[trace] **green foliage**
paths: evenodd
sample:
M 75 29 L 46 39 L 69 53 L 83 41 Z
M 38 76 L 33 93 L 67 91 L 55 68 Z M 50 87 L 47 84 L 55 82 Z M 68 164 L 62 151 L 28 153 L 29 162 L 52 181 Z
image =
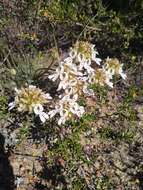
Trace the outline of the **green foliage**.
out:
M 125 97 L 124 98 L 123 102 L 122 103 L 118 108 L 118 112 L 122 119 L 122 117 L 123 117 L 129 120 L 129 121 L 134 123 L 135 120 L 136 122 L 136 113 L 133 107 L 132 101 L 133 102 L 135 98 L 134 99 L 135 94 L 136 96 L 137 88 L 133 86 L 131 86 L 128 91 Z
M 105 103 L 105 102 L 107 99 L 107 87 L 94 84 L 95 85 L 93 85 L 89 88 L 93 89 L 98 99 L 101 103 Z
M 108 176 L 103 176 L 105 177 L 98 177 L 95 179 L 96 183 L 96 189 L 99 190 L 103 189 L 104 190 L 113 188 L 114 185 L 110 183 L 110 180 Z
M 84 115 L 81 119 L 82 120 L 86 123 L 87 122 L 95 121 L 96 120 L 96 116 L 95 113 L 92 113 L 88 114 L 88 113 Z
M 23 126 L 20 128 L 18 136 L 19 140 L 19 143 L 23 141 L 21 140 L 23 140 L 27 139 L 30 134 L 30 127 L 29 122 L 23 122 Z
M 117 141 L 117 142 L 120 141 L 118 142 L 122 141 L 126 141 L 129 142 L 133 141 L 134 135 L 134 131 L 130 130 L 132 129 L 127 130 L 123 130 L 121 131 L 120 129 L 120 132 L 117 128 L 116 130 L 111 127 L 107 127 L 102 129 L 101 129 L 100 133 L 101 137 L 105 139 Z
M 83 179 L 82 178 L 78 178 L 78 176 L 74 181 L 72 185 L 72 188 L 73 190 L 86 189 L 86 186 Z

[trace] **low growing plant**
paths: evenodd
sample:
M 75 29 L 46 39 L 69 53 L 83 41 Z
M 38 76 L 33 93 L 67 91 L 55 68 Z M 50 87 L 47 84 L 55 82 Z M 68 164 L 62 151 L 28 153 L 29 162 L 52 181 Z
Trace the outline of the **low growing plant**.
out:
M 22 87 L 20 90 L 16 89 L 15 100 L 8 105 L 10 110 L 16 107 L 18 111 L 23 112 L 35 113 L 40 119 L 43 123 L 48 119 L 58 115 L 58 123 L 59 125 L 63 124 L 67 121 L 74 118 L 78 118 L 82 117 L 85 112 L 85 108 L 79 104 L 79 99 L 88 96 L 94 96 L 95 92 L 89 87 L 95 84 L 102 86 L 106 85 L 110 88 L 113 88 L 113 79 L 112 81 L 114 75 L 120 75 L 125 81 L 126 75 L 123 71 L 123 64 L 120 64 L 119 59 L 106 57 L 108 58 L 104 61 L 103 61 L 98 57 L 98 53 L 94 45 L 86 41 L 77 41 L 73 47 L 71 47 L 66 57 L 60 60 L 59 64 L 55 72 L 51 74 L 48 78 L 54 82 L 59 80 L 57 91 L 59 95 L 55 96 L 55 98 L 51 98 L 50 93 L 45 93 L 41 90 L 35 86 Z M 44 107 L 47 111 L 47 113 L 44 111 Z

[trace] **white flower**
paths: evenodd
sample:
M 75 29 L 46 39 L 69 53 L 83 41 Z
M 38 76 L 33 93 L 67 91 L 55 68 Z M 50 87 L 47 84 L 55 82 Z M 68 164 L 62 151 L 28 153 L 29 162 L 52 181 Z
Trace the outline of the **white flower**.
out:
M 15 106 L 19 112 L 25 112 L 34 113 L 39 116 L 40 120 L 44 123 L 49 117 L 49 115 L 44 112 L 43 109 L 44 104 L 50 103 L 49 102 L 52 98 L 49 93 L 45 93 L 40 89 L 35 86 L 31 85 L 27 86 L 29 87 L 23 88 L 22 87 L 19 91 L 16 87 L 15 91 L 16 93 L 15 100 L 13 102 L 9 103 L 9 110 L 13 109 Z
M 77 75 L 81 76 L 82 74 L 82 73 L 78 71 L 77 67 L 73 62 L 73 60 L 69 57 L 68 57 L 63 60 L 65 61 L 60 62 L 59 66 L 56 70 L 54 74 L 50 75 L 48 78 L 54 81 L 58 79 L 58 77 L 61 81 L 65 80 L 64 81 L 70 80 L 68 79 L 72 76 L 77 76 Z
M 54 74 L 49 75 L 48 78 L 53 81 L 56 81 L 59 77 L 61 74 L 62 73 L 64 72 L 62 70 L 59 66 L 54 73 Z
M 81 62 L 80 63 L 78 67 L 79 70 L 83 70 L 84 68 L 84 72 L 85 71 L 89 74 L 92 72 L 94 72 L 94 70 L 91 66 L 91 61 L 89 60 L 85 60 L 87 61 Z
M 106 62 L 105 60 L 104 68 L 108 74 L 113 76 L 113 75 L 117 74 L 115 75 L 119 75 L 125 80 L 127 76 L 126 75 L 123 71 L 123 64 L 120 64 L 119 60 L 116 58 L 111 58 L 107 57 Z
M 96 50 L 95 52 L 95 45 L 93 45 L 91 46 L 92 52 L 92 60 L 95 61 L 99 66 L 102 60 L 99 58 L 97 58 L 98 53 L 99 54 Z
M 73 59 L 76 58 L 77 54 L 77 53 L 76 49 L 71 48 L 69 52 L 69 56 Z
M 67 89 L 76 85 L 77 84 L 77 80 L 69 80 L 65 81 L 67 80 L 63 80 L 61 81 L 60 81 L 57 91 L 61 90 L 62 89 L 66 90 Z
M 61 106 L 60 108 L 61 108 L 59 111 L 60 117 L 58 121 L 58 125 L 65 124 L 65 123 L 69 116 L 69 111 L 65 109 Z
M 78 95 L 76 94 L 72 95 L 74 94 L 66 94 L 63 96 L 58 97 L 61 98 L 57 103 L 55 106 L 55 109 L 48 112 L 50 113 L 48 113 L 51 119 L 53 117 L 57 114 L 59 115 L 58 125 L 64 124 L 66 121 L 70 119 L 73 115 L 78 115 L 76 116 L 81 117 L 83 115 L 84 111 L 84 107 L 78 105 L 78 103 L 76 102 L 78 98 Z
M 119 74 L 124 80 L 128 77 L 127 76 L 123 71 L 123 63 L 119 69 Z
M 16 105 L 14 100 L 12 103 L 11 101 L 8 105 L 9 108 L 8 109 L 9 111 L 12 110 Z
M 45 96 L 45 98 L 49 100 L 52 99 L 52 98 L 49 93 L 47 93 L 43 96 Z
M 15 184 L 17 187 L 18 189 L 23 182 L 24 182 L 24 179 L 21 177 L 16 177 Z
M 97 69 L 95 73 L 92 73 L 89 77 L 89 81 L 91 84 L 95 84 L 93 83 L 98 84 L 100 85 L 103 86 L 106 84 L 112 88 L 113 88 L 113 84 L 110 80 L 112 79 L 112 75 L 110 73 L 106 72 L 104 68 L 100 69 L 102 68 L 98 69 Z
M 77 61 L 81 63 L 83 62 L 90 61 L 90 62 L 93 61 L 97 63 L 99 65 L 100 65 L 101 59 L 99 58 L 97 58 L 98 53 L 95 49 L 95 45 L 92 44 L 88 42 L 81 41 L 77 41 L 73 48 L 70 49 L 69 55 L 72 59 L 76 59 Z
M 88 85 L 86 83 L 83 87 L 83 92 L 88 95 L 91 96 L 95 95 L 93 90 L 88 88 Z
M 85 111 L 83 106 L 79 106 L 77 102 L 72 102 L 70 105 L 70 109 L 69 109 L 71 112 L 79 117 L 81 117 Z
M 49 119 L 49 115 L 44 112 L 43 110 L 44 110 L 42 105 L 40 104 L 38 104 L 34 106 L 34 113 L 39 116 L 39 117 L 43 124 L 44 123 L 45 123 L 46 120 Z
M 55 109 L 48 112 L 49 117 L 52 118 L 59 112 L 58 107 L 55 107 Z
M 44 93 L 41 89 L 37 88 L 36 86 L 30 85 L 27 88 L 15 89 L 16 95 L 14 101 L 9 104 L 9 111 L 15 107 L 16 107 L 18 111 L 25 112 L 34 113 L 37 117 L 38 115 L 43 124 L 47 119 L 52 118 L 56 115 L 59 116 L 58 123 L 59 125 L 63 124 L 68 120 L 75 116 L 81 117 L 85 111 L 84 107 L 78 104 L 78 98 L 81 97 L 94 95 L 94 91 L 88 87 L 92 84 L 98 84 L 102 86 L 107 85 L 113 88 L 113 84 L 112 79 L 115 74 L 119 75 L 125 80 L 127 75 L 123 71 L 123 64 L 119 63 L 118 59 L 107 58 L 105 63 L 103 67 L 96 69 L 97 65 L 100 65 L 101 59 L 97 57 L 98 53 L 96 50 L 94 45 L 88 42 L 81 41 L 77 41 L 75 45 L 70 50 L 68 56 L 64 60 L 60 61 L 59 65 L 55 72 L 47 77 L 53 81 L 58 81 L 59 83 L 57 90 L 59 95 L 59 90 L 61 93 L 57 102 L 54 102 L 53 110 L 52 110 L 47 113 L 44 112 L 44 106 L 48 104 L 52 98 L 49 94 Z M 92 64 L 94 63 L 98 64 L 95 66 Z

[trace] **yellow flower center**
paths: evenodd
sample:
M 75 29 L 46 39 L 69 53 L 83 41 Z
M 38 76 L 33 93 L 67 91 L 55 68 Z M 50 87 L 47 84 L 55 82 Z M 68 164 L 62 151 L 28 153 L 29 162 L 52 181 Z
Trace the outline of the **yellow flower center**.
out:
M 120 67 L 121 66 L 119 60 L 117 58 L 113 58 L 111 59 L 107 59 L 105 64 L 107 65 L 107 68 L 112 69 L 118 74 Z
M 103 84 L 104 82 L 105 84 L 106 79 L 106 75 L 104 71 L 100 69 L 97 69 L 95 76 L 95 80 L 98 81 L 98 82 Z
M 19 91 L 21 92 L 18 94 L 17 100 L 17 104 L 23 108 L 23 111 L 27 111 L 32 112 L 33 108 L 33 105 L 39 104 L 43 105 L 43 104 L 47 103 L 47 99 L 43 96 L 45 95 L 41 90 L 37 88 L 33 89 L 27 88 L 23 88 Z
M 79 41 L 81 42 L 77 42 L 75 45 L 75 49 L 78 50 L 76 51 L 82 54 L 86 59 L 90 59 L 92 54 L 91 44 L 89 42 Z

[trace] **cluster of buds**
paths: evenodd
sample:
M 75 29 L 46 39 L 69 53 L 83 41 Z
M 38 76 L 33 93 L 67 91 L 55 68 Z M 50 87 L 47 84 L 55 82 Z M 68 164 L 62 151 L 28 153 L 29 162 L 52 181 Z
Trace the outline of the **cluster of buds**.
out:
M 88 42 L 78 41 L 70 50 L 66 58 L 60 62 L 58 67 L 53 74 L 49 75 L 49 79 L 53 81 L 60 81 L 57 89 L 60 93 L 58 100 L 54 103 L 54 108 L 46 114 L 43 110 L 43 105 L 48 103 L 51 98 L 49 94 L 44 94 L 40 89 L 33 86 L 29 86 L 28 88 L 23 88 L 20 90 L 16 90 L 16 94 L 15 101 L 10 104 L 10 109 L 17 105 L 19 111 L 27 111 L 31 113 L 32 111 L 39 116 L 42 122 L 46 122 L 46 119 L 54 117 L 55 115 L 59 115 L 58 125 L 64 124 L 68 120 L 76 116 L 80 118 L 85 112 L 84 107 L 79 105 L 78 101 L 81 96 L 89 96 L 94 95 L 94 91 L 88 87 L 93 84 L 98 84 L 102 86 L 107 85 L 113 89 L 113 84 L 112 80 L 114 75 L 120 75 L 124 79 L 126 79 L 126 75 L 124 74 L 122 69 L 123 65 L 116 59 L 107 58 L 103 64 L 101 65 L 102 60 L 96 56 L 98 56 L 98 53 L 96 50 L 94 45 Z

